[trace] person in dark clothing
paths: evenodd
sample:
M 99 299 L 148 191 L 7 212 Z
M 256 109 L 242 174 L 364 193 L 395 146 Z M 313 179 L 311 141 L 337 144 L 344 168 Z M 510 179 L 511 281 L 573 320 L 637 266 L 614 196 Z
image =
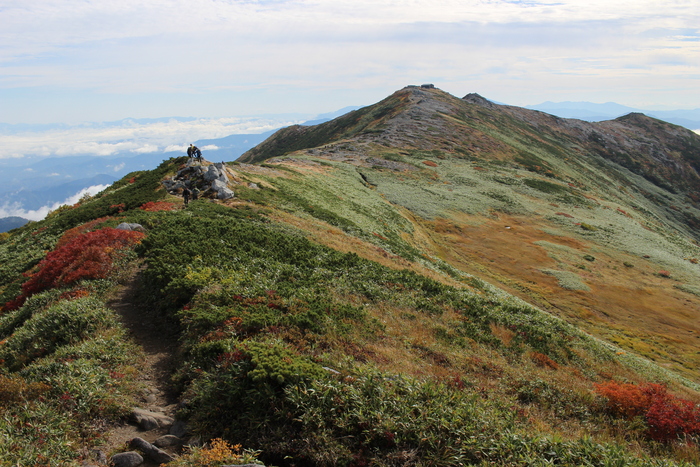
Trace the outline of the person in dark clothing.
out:
M 184 187 L 183 192 L 183 196 L 184 204 L 187 205 L 188 205 L 190 198 L 192 192 L 186 187 Z
M 191 145 L 187 148 L 187 154 L 189 158 L 192 158 L 194 155 L 194 148 L 195 148 L 193 144 L 189 144 Z
M 202 159 L 202 154 L 200 150 L 195 146 L 193 146 L 193 155 L 200 163 Z
M 197 187 L 194 187 L 192 190 L 192 200 L 195 201 L 197 200 L 199 195 L 200 191 Z

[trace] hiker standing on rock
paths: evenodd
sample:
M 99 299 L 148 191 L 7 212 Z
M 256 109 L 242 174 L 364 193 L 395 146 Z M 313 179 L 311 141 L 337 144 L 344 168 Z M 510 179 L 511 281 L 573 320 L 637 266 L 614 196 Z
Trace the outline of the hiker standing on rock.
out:
M 200 150 L 196 146 L 192 146 L 193 150 L 193 156 L 196 157 L 197 161 L 201 163 L 202 158 L 202 154 Z
M 189 144 L 191 145 L 187 148 L 187 154 L 190 159 L 194 156 L 194 148 L 193 144 Z

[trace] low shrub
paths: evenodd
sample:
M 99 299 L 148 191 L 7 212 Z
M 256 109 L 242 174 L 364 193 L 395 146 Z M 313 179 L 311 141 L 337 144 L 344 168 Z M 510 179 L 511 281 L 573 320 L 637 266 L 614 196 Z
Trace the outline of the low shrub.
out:
M 68 301 L 62 301 L 31 317 L 9 337 L 4 342 L 0 347 L 0 359 L 6 367 L 12 370 L 18 369 L 40 357 L 50 354 L 60 346 L 77 342 L 97 329 L 116 326 L 116 321 L 112 313 L 104 307 L 100 300 L 89 297 Z
M 200 447 L 190 447 L 188 452 L 180 456 L 174 461 L 168 464 L 169 467 L 218 467 L 222 465 L 258 465 L 259 461 L 257 459 L 258 452 L 249 450 L 241 450 L 241 445 L 232 445 L 219 437 L 210 441 L 207 445 Z
M 31 401 L 36 399 L 50 390 L 50 386 L 42 382 L 28 382 L 23 378 L 19 376 L 8 376 L 0 375 L 0 412 L 8 405 Z
M 176 203 L 165 201 L 150 201 L 145 203 L 138 208 L 148 212 L 171 211 L 177 209 L 180 205 Z
M 59 246 L 51 252 L 38 264 L 36 273 L 28 274 L 29 278 L 22 286 L 22 295 L 4 305 L 4 310 L 14 310 L 23 304 L 27 297 L 48 289 L 68 286 L 82 280 L 99 279 L 107 277 L 111 271 L 112 265 L 124 249 L 132 246 L 139 242 L 146 235 L 140 232 L 128 231 L 111 228 L 106 228 L 100 230 L 69 234 L 64 244 L 59 240 Z
M 596 393 L 607 399 L 607 407 L 610 414 L 628 419 L 636 417 L 643 417 L 648 427 L 647 433 L 651 439 L 667 443 L 678 440 L 681 436 L 700 436 L 700 407 L 690 401 L 669 394 L 666 388 L 660 385 L 651 383 L 640 385 L 610 381 L 594 385 Z

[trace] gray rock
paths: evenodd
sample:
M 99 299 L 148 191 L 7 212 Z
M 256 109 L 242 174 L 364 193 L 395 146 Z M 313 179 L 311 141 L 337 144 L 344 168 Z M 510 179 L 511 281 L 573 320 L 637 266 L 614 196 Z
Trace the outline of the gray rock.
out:
M 185 422 L 181 421 L 176 421 L 171 427 L 169 431 L 170 435 L 173 435 L 179 438 L 182 438 L 188 434 L 189 428 Z
M 171 434 L 165 435 L 160 437 L 153 442 L 153 445 L 160 448 L 174 446 L 178 446 L 183 444 L 183 441 L 178 437 Z
M 130 451 L 130 452 L 119 453 L 112 456 L 111 461 L 111 465 L 115 467 L 136 467 L 142 464 L 144 461 L 143 457 L 137 452 Z
M 139 450 L 149 459 L 157 463 L 166 463 L 171 462 L 174 458 L 169 454 L 141 438 L 137 437 L 130 440 L 130 448 Z
M 231 189 L 227 188 L 223 188 L 217 191 L 217 198 L 221 200 L 229 199 L 234 197 L 235 195 L 233 191 Z
M 132 418 L 139 427 L 146 431 L 152 430 L 161 427 L 171 427 L 175 420 L 163 414 L 158 413 L 138 408 L 134 408 L 132 411 Z
M 219 171 L 215 165 L 210 165 L 206 173 L 204 173 L 203 178 L 207 181 L 213 181 L 219 179 L 220 175 Z
M 220 190 L 224 188 L 227 188 L 227 183 L 224 181 L 219 179 L 215 179 L 211 184 L 211 189 L 218 192 Z
M 260 188 L 259 187 L 256 183 L 251 182 L 248 184 L 249 188 L 256 189 L 256 190 Z
M 141 224 L 135 223 L 128 223 L 124 222 L 119 224 L 119 225 L 115 228 L 120 230 L 135 231 L 145 231 L 145 230 Z

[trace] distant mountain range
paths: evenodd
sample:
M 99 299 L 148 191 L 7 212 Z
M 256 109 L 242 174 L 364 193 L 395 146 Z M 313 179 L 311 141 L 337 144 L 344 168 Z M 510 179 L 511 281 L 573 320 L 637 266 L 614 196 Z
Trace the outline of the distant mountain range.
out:
M 0 218 L 0 233 L 8 231 L 22 226 L 26 224 L 30 220 L 19 217 L 14 216 L 10 217 Z
M 636 112 L 671 123 L 682 126 L 692 130 L 700 130 L 700 108 L 691 110 L 647 110 L 634 108 L 611 102 L 600 104 L 585 102 L 552 102 L 548 101 L 537 105 L 526 106 L 525 108 L 541 111 L 564 118 L 573 118 L 593 122 L 614 119 L 632 112 Z

